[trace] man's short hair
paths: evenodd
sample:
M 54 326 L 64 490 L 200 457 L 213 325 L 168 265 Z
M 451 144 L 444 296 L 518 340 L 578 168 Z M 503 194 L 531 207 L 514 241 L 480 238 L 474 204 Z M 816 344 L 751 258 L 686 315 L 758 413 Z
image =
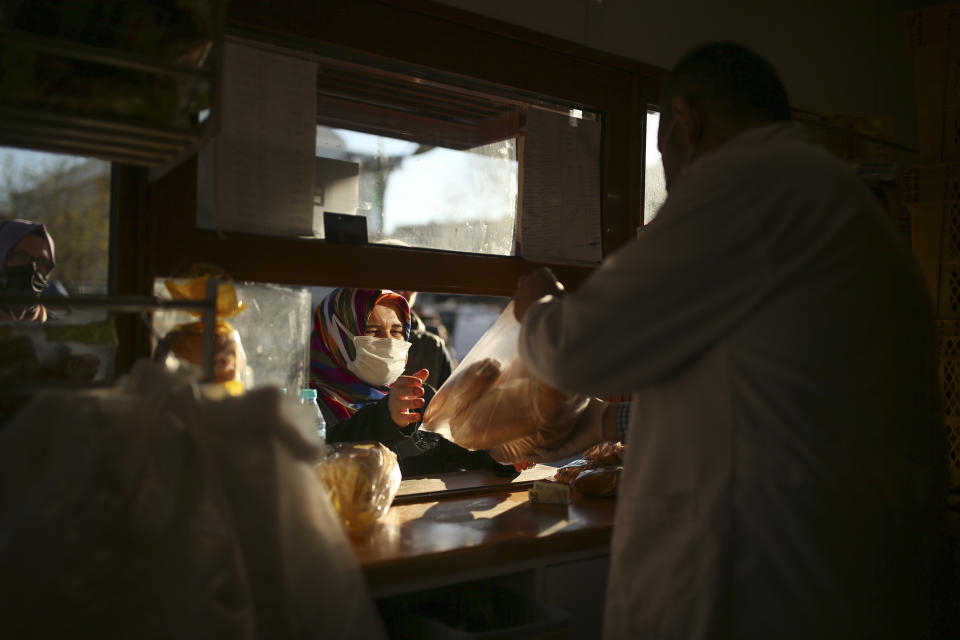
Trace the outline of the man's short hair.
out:
M 673 98 L 680 97 L 735 121 L 748 122 L 789 121 L 793 117 L 787 93 L 774 68 L 760 56 L 739 44 L 728 42 L 718 42 L 702 46 L 686 54 L 675 66 L 666 79 L 663 89 L 662 108 L 667 111 Z

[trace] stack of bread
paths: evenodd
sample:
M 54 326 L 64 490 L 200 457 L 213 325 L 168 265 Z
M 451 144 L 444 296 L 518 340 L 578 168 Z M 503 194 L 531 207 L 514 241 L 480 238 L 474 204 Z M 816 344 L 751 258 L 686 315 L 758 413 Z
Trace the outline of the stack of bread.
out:
M 554 449 L 567 440 L 578 416 L 588 404 L 588 398 L 554 389 L 531 376 L 519 358 L 515 358 L 506 366 L 497 358 L 487 357 L 476 360 L 459 370 L 441 388 L 428 406 L 424 416 L 424 426 L 432 431 L 447 428 L 452 439 L 461 446 L 472 449 L 486 449 L 495 460 L 504 463 L 528 461 L 536 449 Z
M 622 469 L 624 447 L 622 443 L 606 441 L 593 446 L 586 450 L 581 459 L 576 460 L 558 469 L 552 480 L 567 484 L 580 494 L 595 497 L 616 495 Z

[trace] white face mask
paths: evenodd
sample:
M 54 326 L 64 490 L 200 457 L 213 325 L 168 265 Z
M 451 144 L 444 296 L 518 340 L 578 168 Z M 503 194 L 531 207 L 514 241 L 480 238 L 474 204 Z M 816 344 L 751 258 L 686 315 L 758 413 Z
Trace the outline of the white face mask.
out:
M 391 338 L 379 338 L 371 336 L 356 336 L 353 340 L 356 352 L 355 359 L 347 364 L 348 369 L 363 381 L 372 386 L 385 386 L 395 381 L 403 372 L 406 363 L 408 351 L 411 343 Z

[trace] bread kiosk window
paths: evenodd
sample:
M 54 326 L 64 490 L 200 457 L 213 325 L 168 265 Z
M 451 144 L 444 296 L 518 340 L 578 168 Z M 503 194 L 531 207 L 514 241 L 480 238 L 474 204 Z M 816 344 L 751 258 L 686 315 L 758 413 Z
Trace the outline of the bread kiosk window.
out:
M 219 134 L 198 156 L 151 184 L 148 206 L 150 287 L 198 262 L 215 265 L 238 283 L 259 283 L 310 291 L 310 317 L 306 323 L 307 371 L 315 364 L 314 332 L 322 299 L 317 292 L 339 289 L 418 293 L 412 309 L 431 333 L 444 339 L 453 367 L 503 312 L 518 277 L 541 264 L 549 264 L 564 282 L 574 288 L 608 252 L 632 235 L 640 222 L 643 180 L 631 141 L 643 136 L 646 101 L 638 100 L 638 73 L 568 57 L 545 75 L 529 72 L 535 61 L 517 61 L 517 68 L 491 62 L 469 70 L 462 56 L 426 64 L 415 55 L 387 56 L 376 49 L 389 46 L 333 28 L 305 38 L 249 23 L 227 30 Z
M 112 286 L 111 199 L 111 164 L 100 159 L 0 146 L 0 354 L 0 423 L 15 412 L 30 393 L 42 388 L 107 382 L 113 378 L 117 341 L 112 316 L 104 310 L 85 309 L 64 304 L 83 296 L 108 294 Z

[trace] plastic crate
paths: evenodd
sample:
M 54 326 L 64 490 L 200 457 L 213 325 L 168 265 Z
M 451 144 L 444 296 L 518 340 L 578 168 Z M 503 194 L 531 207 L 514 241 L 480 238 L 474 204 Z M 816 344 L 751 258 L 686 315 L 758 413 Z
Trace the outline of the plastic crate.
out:
M 960 40 L 912 50 L 912 56 L 914 65 L 917 106 L 921 111 L 932 110 L 942 110 L 948 106 L 960 104 L 960 77 L 957 72 L 960 68 Z
M 928 288 L 935 309 L 939 308 L 940 284 L 940 258 L 943 230 L 944 203 L 940 201 L 928 202 L 910 203 L 906 205 L 910 213 L 910 227 L 911 243 L 914 255 Z
M 918 134 L 920 158 L 922 162 L 933 162 L 960 159 L 960 2 L 930 7 L 906 14 L 906 25 L 914 63 L 915 91 L 918 114 Z
M 948 201 L 941 204 L 942 216 L 942 221 L 939 256 L 940 261 L 939 290 L 937 305 L 938 317 L 946 319 L 960 318 L 960 201 Z
M 920 162 L 927 163 L 950 162 L 960 160 L 960 105 L 941 109 L 928 109 L 918 108 L 918 149 Z
M 939 291 L 937 303 L 937 316 L 945 319 L 960 319 L 960 261 L 941 261 L 939 283 Z
M 954 200 L 960 200 L 960 163 L 937 163 L 933 164 L 917 165 L 903 169 L 901 173 L 901 181 L 903 189 L 902 198 L 905 203 L 932 202 L 940 202 Z
M 940 158 L 945 161 L 960 160 L 960 106 L 952 106 L 945 109 L 943 115 L 943 122 L 941 151 Z
M 936 45 L 945 44 L 950 40 L 952 23 L 960 10 L 960 3 L 947 3 L 905 13 L 905 23 L 910 48 L 914 50 Z
M 948 461 L 953 479 L 960 478 L 960 320 L 938 320 L 939 362 L 939 374 L 943 407 L 942 407 L 948 446 Z
M 907 205 L 911 218 L 911 242 L 914 255 L 930 291 L 938 317 L 946 319 L 960 319 L 960 199 L 952 200 L 911 203 Z

